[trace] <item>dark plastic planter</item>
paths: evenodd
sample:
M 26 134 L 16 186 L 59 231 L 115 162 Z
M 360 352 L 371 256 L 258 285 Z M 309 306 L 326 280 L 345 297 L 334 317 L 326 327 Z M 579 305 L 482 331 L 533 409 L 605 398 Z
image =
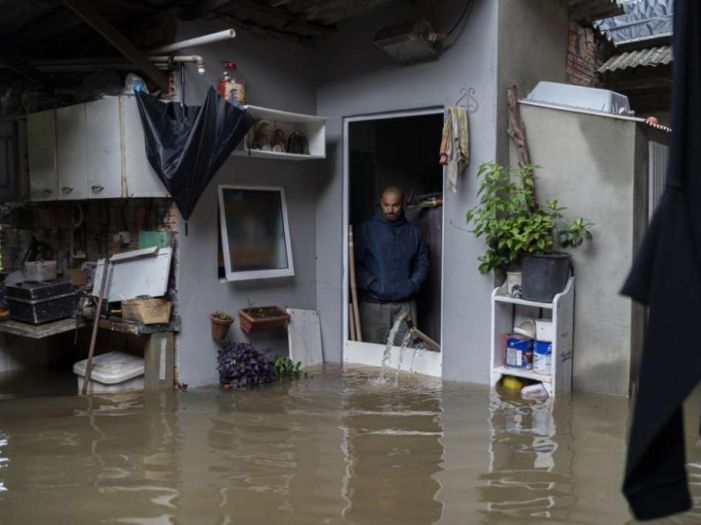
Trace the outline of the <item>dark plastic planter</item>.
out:
M 563 291 L 567 284 L 571 269 L 571 255 L 563 253 L 555 253 L 544 255 L 524 255 L 522 259 L 522 298 L 527 300 L 541 302 L 551 302 L 555 295 Z

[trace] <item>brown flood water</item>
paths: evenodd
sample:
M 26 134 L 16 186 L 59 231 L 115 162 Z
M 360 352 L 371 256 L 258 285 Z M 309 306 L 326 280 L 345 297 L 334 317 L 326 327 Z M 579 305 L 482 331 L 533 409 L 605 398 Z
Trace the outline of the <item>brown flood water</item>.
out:
M 0 524 L 263 524 L 572 524 L 631 524 L 632 520 L 619 490 L 624 454 L 624 438 L 629 400 L 582 394 L 558 401 L 535 402 L 499 397 L 483 387 L 449 383 L 413 376 L 402 377 L 398 387 L 374 385 L 379 369 L 327 367 L 302 380 L 253 391 L 231 392 L 214 388 L 152 394 L 134 393 L 90 397 L 38 397 L 0 400 Z M 698 403 L 689 404 L 688 459 L 697 508 L 689 514 L 657 523 L 701 523 L 701 447 L 694 436 L 698 421 Z

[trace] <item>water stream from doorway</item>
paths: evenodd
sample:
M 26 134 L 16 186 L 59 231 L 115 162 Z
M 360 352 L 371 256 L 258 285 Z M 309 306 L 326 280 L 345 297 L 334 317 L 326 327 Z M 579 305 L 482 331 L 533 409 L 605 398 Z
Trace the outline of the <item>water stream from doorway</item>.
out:
M 382 360 L 381 369 L 378 381 L 379 383 L 384 384 L 386 380 L 385 376 L 389 366 L 391 355 L 391 350 L 394 345 L 396 337 L 402 323 L 405 322 L 405 317 L 401 314 L 395 321 L 389 332 L 384 351 Z

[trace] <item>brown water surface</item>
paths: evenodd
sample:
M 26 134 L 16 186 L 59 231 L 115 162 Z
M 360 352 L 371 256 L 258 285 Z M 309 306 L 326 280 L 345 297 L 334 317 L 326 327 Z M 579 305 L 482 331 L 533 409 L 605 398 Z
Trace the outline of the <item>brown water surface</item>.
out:
M 253 391 L 232 392 L 213 388 L 153 394 L 134 393 L 89 397 L 37 397 L 0 400 L 0 523 L 5 524 L 270 524 L 577 524 L 633 524 L 619 490 L 624 456 L 624 437 L 628 414 L 627 399 L 589 395 L 539 402 L 499 397 L 483 387 L 449 383 L 413 376 L 402 376 L 399 386 L 375 384 L 379 369 L 329 367 L 304 379 Z M 701 523 L 701 449 L 695 436 L 698 403 L 689 404 L 689 437 L 689 470 L 698 507 L 689 514 L 657 523 Z

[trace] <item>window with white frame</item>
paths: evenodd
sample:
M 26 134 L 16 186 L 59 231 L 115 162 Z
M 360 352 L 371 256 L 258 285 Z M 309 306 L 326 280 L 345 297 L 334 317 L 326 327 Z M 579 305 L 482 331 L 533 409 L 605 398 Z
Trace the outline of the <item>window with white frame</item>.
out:
M 285 193 L 283 187 L 263 187 L 222 185 L 218 187 L 219 197 L 219 210 L 220 234 L 225 280 L 232 281 L 293 276 L 294 271 Z

